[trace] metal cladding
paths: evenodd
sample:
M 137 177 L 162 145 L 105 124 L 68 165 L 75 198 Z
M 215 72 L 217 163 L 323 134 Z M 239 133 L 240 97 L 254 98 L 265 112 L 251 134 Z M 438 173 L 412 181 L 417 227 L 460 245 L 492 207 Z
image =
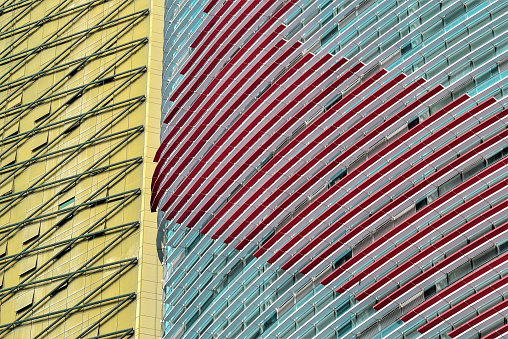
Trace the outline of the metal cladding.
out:
M 163 16 L 155 14 L 165 6 L 162 0 L 0 0 L 0 339 L 153 338 L 161 335 L 161 291 L 157 286 L 162 280 L 163 269 L 159 265 L 152 235 L 157 233 L 157 217 L 150 209 L 151 160 L 159 143 L 160 122 L 163 28 Z
M 508 23 L 508 1 L 357 0 L 213 1 L 176 1 L 166 6 L 161 145 L 156 152 L 151 201 L 152 210 L 159 210 L 159 245 L 164 268 L 163 338 L 170 338 L 429 338 L 495 338 L 508 334 L 508 263 L 508 170 Z

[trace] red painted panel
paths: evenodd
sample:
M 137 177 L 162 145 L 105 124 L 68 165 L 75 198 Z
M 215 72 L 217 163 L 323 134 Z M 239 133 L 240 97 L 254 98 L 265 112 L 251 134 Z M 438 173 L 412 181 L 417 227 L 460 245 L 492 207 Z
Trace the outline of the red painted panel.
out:
M 423 334 L 427 332 L 431 329 L 443 322 L 464 308 L 471 304 L 475 303 L 484 297 L 491 293 L 506 287 L 503 287 L 508 284 L 508 276 L 505 277 L 486 287 L 480 291 L 467 298 L 461 302 L 449 309 L 419 328 L 418 327 L 418 332 Z M 420 305 L 415 309 L 414 309 L 412 314 L 418 313 L 428 308 L 432 307 L 433 303 L 439 299 L 436 298 L 431 298 Z M 453 292 L 454 288 L 451 288 L 447 291 L 443 290 L 443 293 L 440 293 L 439 298 L 443 298 L 450 293 Z M 432 303 L 429 302 L 432 300 Z

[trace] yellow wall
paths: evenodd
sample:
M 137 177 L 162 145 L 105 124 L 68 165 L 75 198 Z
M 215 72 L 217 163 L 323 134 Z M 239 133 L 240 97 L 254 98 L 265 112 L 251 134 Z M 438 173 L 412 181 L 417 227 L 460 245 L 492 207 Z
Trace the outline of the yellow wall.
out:
M 134 0 L 80 1 L 35 0 L 26 2 L 7 0 L 0 4 L 0 190 L 0 338 L 89 338 L 119 331 L 127 337 L 152 338 L 160 336 L 162 268 L 156 256 L 156 214 L 150 213 L 149 202 L 152 161 L 159 139 L 162 68 L 163 1 Z

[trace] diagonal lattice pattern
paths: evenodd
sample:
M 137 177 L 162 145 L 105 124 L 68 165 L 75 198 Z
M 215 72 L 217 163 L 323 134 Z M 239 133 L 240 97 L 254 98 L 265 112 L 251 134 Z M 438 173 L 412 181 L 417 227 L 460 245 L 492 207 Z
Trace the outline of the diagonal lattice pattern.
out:
M 160 93 L 150 90 L 149 78 L 156 64 L 151 54 L 154 17 L 149 13 L 153 6 L 148 2 L 129 0 L 107 1 L 13 1 L 7 0 L 0 4 L 0 294 L 0 338 L 126 338 L 143 333 L 155 335 L 160 326 L 157 319 L 157 269 L 147 272 L 146 287 L 141 287 L 141 274 L 156 259 L 154 247 L 151 256 L 144 256 L 143 235 L 155 227 L 155 219 L 144 212 L 143 204 L 146 187 L 144 158 L 148 155 L 146 137 L 151 134 L 158 138 L 157 125 L 149 122 L 147 111 L 152 103 L 160 103 Z M 139 310 L 152 303 L 152 311 Z M 141 329 L 140 318 L 144 316 L 146 322 Z

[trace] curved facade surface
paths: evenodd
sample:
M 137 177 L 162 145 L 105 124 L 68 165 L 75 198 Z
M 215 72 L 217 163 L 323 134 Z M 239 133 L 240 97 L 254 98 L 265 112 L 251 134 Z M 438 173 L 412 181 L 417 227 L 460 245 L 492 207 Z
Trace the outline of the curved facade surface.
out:
M 187 1 L 166 3 L 162 132 L 152 184 L 151 208 L 159 211 L 160 256 L 164 264 L 163 337 L 168 338 L 451 338 L 495 338 L 508 333 L 507 219 L 508 147 L 508 3 L 504 1 L 474 1 L 389 0 Z

